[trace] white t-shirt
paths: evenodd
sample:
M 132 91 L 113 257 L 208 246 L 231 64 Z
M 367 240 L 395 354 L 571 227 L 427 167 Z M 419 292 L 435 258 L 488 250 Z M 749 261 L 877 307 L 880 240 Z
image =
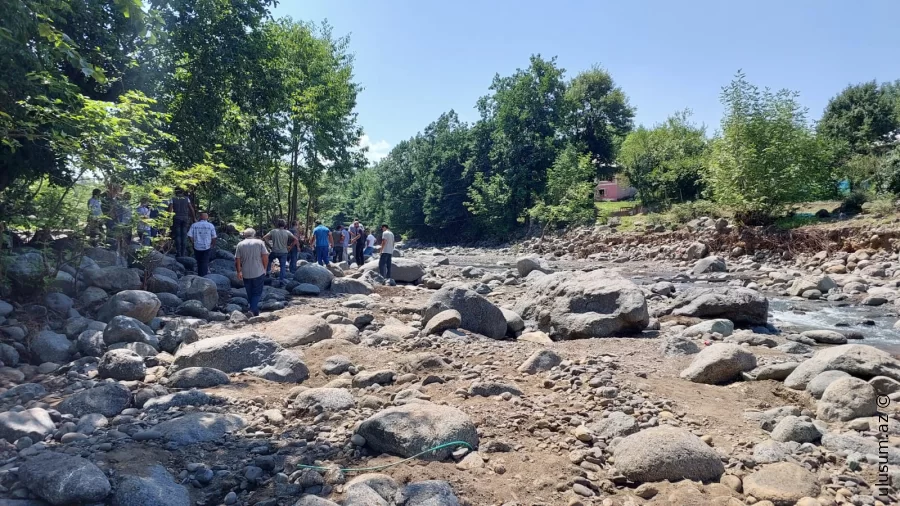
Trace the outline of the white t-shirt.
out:
M 369 248 L 374 247 L 376 239 L 375 239 L 374 235 L 370 234 L 369 234 L 366 239 L 366 247 Z
M 382 246 L 381 253 L 386 254 L 392 254 L 394 249 L 394 234 L 389 230 L 382 232 Z
M 204 251 L 210 249 L 212 241 L 212 239 L 217 237 L 215 228 L 212 224 L 205 220 L 194 223 L 189 230 L 187 235 L 192 239 L 194 248 L 196 250 Z

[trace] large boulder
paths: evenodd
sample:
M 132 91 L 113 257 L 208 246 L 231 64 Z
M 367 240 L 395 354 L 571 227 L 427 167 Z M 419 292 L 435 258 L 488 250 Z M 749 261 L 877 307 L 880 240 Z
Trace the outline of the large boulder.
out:
M 131 473 L 121 476 L 112 499 L 113 506 L 188 506 L 192 504 L 188 490 L 183 485 L 179 484 L 165 468 L 157 463 L 142 469 L 130 469 Z
M 827 422 L 846 421 L 873 415 L 877 412 L 876 393 L 873 386 L 861 379 L 853 377 L 845 377 L 833 381 L 825 390 L 818 404 L 817 418 Z
M 112 349 L 103 355 L 98 365 L 98 373 L 101 378 L 109 378 L 126 381 L 143 380 L 146 372 L 146 368 L 143 358 L 133 351 L 126 349 Z
M 246 369 L 268 365 L 278 359 L 277 354 L 284 350 L 276 341 L 264 334 L 252 333 L 241 333 L 204 339 L 191 344 L 182 346 L 175 355 L 171 370 L 176 371 L 190 367 L 209 367 L 221 370 L 226 373 L 242 372 Z
M 792 506 L 805 497 L 815 497 L 819 494 L 820 488 L 816 475 L 795 463 L 787 462 L 780 462 L 763 466 L 757 471 L 750 474 L 743 479 L 743 492 L 761 501 L 770 501 L 777 506 Z
M 40 332 L 32 338 L 29 347 L 33 356 L 41 363 L 45 362 L 62 363 L 68 362 L 74 350 L 73 343 L 63 334 L 59 334 L 50 330 L 45 330 Z
M 153 293 L 166 293 L 177 294 L 178 290 L 178 281 L 174 278 L 159 274 L 154 274 L 147 279 L 146 287 L 147 285 L 147 290 Z
M 121 267 L 106 267 L 97 269 L 88 269 L 82 272 L 84 280 L 87 285 L 97 287 L 109 292 L 117 292 L 125 290 L 137 290 L 141 289 L 141 280 L 138 270 Z
M 319 387 L 321 388 L 313 388 L 300 392 L 294 399 L 294 408 L 303 412 L 312 412 L 317 413 L 321 411 L 334 412 L 345 411 L 355 406 L 355 401 L 351 392 L 345 388 L 341 388 Z
M 220 370 L 208 367 L 190 367 L 179 370 L 169 377 L 169 387 L 187 389 L 194 388 L 208 388 L 224 384 L 228 384 L 230 380 L 227 374 Z
M 724 258 L 716 256 L 714 256 L 699 259 L 694 265 L 691 272 L 695 277 L 701 274 L 713 272 L 726 272 L 727 268 L 726 263 Z
M 315 285 L 321 292 L 329 289 L 335 277 L 333 273 L 326 268 L 317 264 L 309 264 L 299 266 L 294 274 L 294 279 L 299 283 L 303 283 Z
M 703 349 L 696 356 L 690 365 L 681 373 L 680 377 L 696 383 L 721 384 L 740 377 L 743 372 L 754 369 L 757 363 L 755 355 L 737 344 L 718 343 Z
M 111 486 L 103 471 L 87 459 L 62 453 L 47 451 L 29 459 L 19 466 L 18 473 L 20 481 L 28 487 L 32 492 L 52 505 L 65 505 L 102 502 L 111 491 Z
M 837 286 L 833 279 L 828 276 L 823 276 L 819 277 L 804 277 L 796 279 L 788 289 L 788 293 L 793 296 L 801 296 L 806 292 L 816 290 L 823 294 L 824 294 Z
M 689 260 L 698 260 L 707 257 L 709 254 L 709 247 L 704 243 L 698 241 L 691 243 L 685 251 L 685 257 Z
M 66 316 L 74 304 L 74 301 L 68 296 L 63 293 L 57 292 L 50 292 L 45 296 L 44 301 L 45 304 L 48 309 L 60 315 Z
M 542 330 L 559 339 L 571 339 L 603 337 L 639 332 L 646 328 L 649 323 L 649 314 L 643 292 L 632 282 L 616 274 L 601 269 L 585 273 L 561 272 L 542 276 L 529 283 L 529 291 L 533 296 L 525 296 L 514 306 L 514 311 L 526 319 L 535 319 Z
M 519 276 L 524 278 L 534 271 L 538 271 L 547 274 L 552 273 L 552 269 L 548 266 L 546 261 L 537 255 L 527 255 L 516 259 L 516 266 Z
M 138 342 L 147 344 L 159 350 L 159 341 L 154 332 L 150 327 L 133 318 L 126 316 L 114 316 L 103 330 L 103 340 L 108 346 L 117 343 L 127 343 Z
M 884 376 L 900 381 L 900 362 L 886 352 L 867 345 L 849 344 L 822 349 L 816 352 L 813 357 L 803 362 L 786 378 L 784 383 L 787 387 L 800 390 L 804 389 L 811 380 L 821 373 L 828 370 L 842 371 L 859 378 L 868 380 L 876 376 Z
M 42 254 L 35 250 L 13 255 L 11 260 L 5 268 L 5 275 L 10 282 L 14 291 L 20 294 L 27 295 L 38 293 L 43 286 L 43 279 L 47 271 Z
M 147 323 L 156 316 L 161 304 L 159 298 L 153 293 L 140 290 L 126 290 L 117 293 L 110 297 L 98 313 L 97 319 L 104 322 L 109 322 L 113 317 L 121 315 L 132 317 L 143 323 Z
M 507 322 L 501 310 L 485 298 L 471 290 L 457 286 L 446 286 L 434 293 L 425 308 L 423 321 L 426 325 L 431 318 L 444 311 L 457 310 L 461 316 L 460 327 L 469 331 L 481 334 L 494 339 L 501 339 L 507 334 Z
M 207 309 L 213 309 L 218 303 L 218 292 L 216 284 L 211 280 L 201 277 L 193 275 L 188 275 L 183 277 L 179 280 L 178 297 L 185 301 L 190 300 L 198 300 Z
M 675 481 L 685 479 L 697 481 L 706 481 L 717 480 L 724 472 L 724 466 L 718 454 L 698 437 L 684 429 L 668 427 L 657 427 L 644 430 L 630 435 L 621 440 L 614 448 L 615 466 L 628 480 L 640 483 L 644 482 Z
M 358 294 L 367 295 L 373 293 L 373 287 L 369 283 L 356 279 L 345 277 L 340 278 L 336 278 L 332 281 L 331 288 L 332 293 L 337 294 Z
M 117 415 L 128 406 L 131 400 L 131 393 L 127 388 L 117 383 L 106 383 L 99 386 L 81 391 L 71 395 L 62 401 L 57 408 L 61 413 L 70 414 L 77 418 L 92 413 L 99 413 L 110 418 Z
M 322 317 L 310 315 L 292 315 L 275 321 L 265 327 L 266 334 L 273 337 L 277 343 L 286 348 L 294 347 L 318 342 L 331 338 L 333 334 L 332 328 Z
M 839 379 L 853 376 L 843 371 L 833 370 L 821 372 L 808 382 L 805 389 L 813 398 L 820 399 L 830 384 Z
M 768 317 L 768 301 L 765 296 L 754 290 L 746 288 L 716 288 L 694 287 L 680 293 L 662 313 L 683 316 L 703 318 L 725 318 L 738 325 L 759 326 L 766 325 Z
M 801 332 L 802 336 L 813 339 L 816 343 L 838 345 L 847 343 L 847 337 L 843 334 L 839 332 L 831 330 L 812 330 L 808 331 Z
M 413 283 L 419 281 L 425 274 L 425 266 L 419 261 L 407 258 L 401 258 L 396 255 L 392 257 L 391 266 L 391 278 L 399 282 Z M 378 272 L 378 259 L 373 259 L 362 267 L 362 271 L 369 271 Z
M 39 408 L 31 408 L 20 412 L 12 411 L 7 411 L 0 413 L 0 437 L 11 443 L 22 437 L 29 437 L 36 441 L 41 441 L 48 435 L 55 431 L 55 426 L 49 414 L 45 409 Z
M 422 402 L 418 402 L 389 408 L 379 412 L 362 422 L 356 433 L 364 438 L 367 446 L 375 451 L 405 457 L 410 457 L 445 443 L 459 441 L 467 443 L 474 448 L 478 446 L 478 436 L 474 425 L 468 415 L 453 407 Z M 447 458 L 455 449 L 450 446 L 420 456 L 426 460 L 442 460 Z
M 290 383 L 300 383 L 309 378 L 309 372 L 308 368 L 304 362 L 301 354 L 293 350 L 281 350 L 273 355 L 271 359 L 265 364 L 252 368 L 246 369 L 246 371 L 259 377 L 270 381 Z

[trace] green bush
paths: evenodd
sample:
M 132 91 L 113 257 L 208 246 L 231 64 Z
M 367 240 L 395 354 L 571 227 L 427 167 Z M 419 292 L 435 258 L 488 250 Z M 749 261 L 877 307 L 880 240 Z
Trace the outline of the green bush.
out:
M 862 211 L 862 206 L 869 200 L 869 196 L 865 191 L 859 190 L 854 190 L 847 196 L 842 205 L 843 212 L 848 213 L 858 213 Z
M 869 202 L 865 207 L 866 212 L 880 218 L 888 216 L 896 212 L 895 198 L 889 194 L 884 196 L 881 196 Z
M 797 228 L 817 223 L 820 220 L 814 216 L 802 215 L 795 215 L 777 219 L 775 222 L 775 227 L 785 230 Z
M 707 200 L 697 200 L 695 201 L 672 205 L 667 213 L 671 221 L 678 223 L 685 223 L 691 220 L 703 217 L 707 217 L 718 218 L 726 216 L 723 206 Z

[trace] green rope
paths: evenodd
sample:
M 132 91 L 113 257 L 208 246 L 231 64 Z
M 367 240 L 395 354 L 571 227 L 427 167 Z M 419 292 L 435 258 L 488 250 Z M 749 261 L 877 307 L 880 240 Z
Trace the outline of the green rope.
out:
M 468 443 L 463 441 L 454 441 L 452 442 L 442 444 L 424 451 L 405 459 L 389 464 L 379 466 L 358 468 L 340 468 L 340 472 L 364 472 L 377 471 L 398 465 L 412 460 L 418 457 L 443 448 L 453 446 L 465 446 L 474 451 L 474 447 Z M 329 467 L 306 465 L 296 465 L 295 467 L 300 468 L 320 470 L 325 471 L 329 471 L 334 469 L 333 467 Z

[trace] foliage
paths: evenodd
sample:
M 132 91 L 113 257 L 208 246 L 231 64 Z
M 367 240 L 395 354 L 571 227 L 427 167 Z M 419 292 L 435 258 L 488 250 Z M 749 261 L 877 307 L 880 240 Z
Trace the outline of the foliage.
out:
M 875 81 L 850 85 L 830 100 L 818 125 L 818 131 L 825 137 L 846 146 L 853 153 L 869 153 L 874 143 L 885 140 L 888 134 L 900 125 L 895 114 L 894 105 L 883 87 L 879 87 Z
M 618 147 L 633 127 L 634 108 L 630 105 L 627 97 L 620 87 L 616 86 L 610 74 L 599 66 L 595 66 L 589 70 L 576 75 L 566 89 L 565 98 L 567 109 L 570 138 L 590 154 L 592 161 L 601 167 L 609 167 L 615 159 Z
M 715 202 L 733 207 L 741 219 L 748 224 L 767 219 L 782 210 L 785 204 L 818 197 L 833 191 L 830 174 L 833 155 L 828 144 L 816 136 L 806 121 L 805 112 L 796 101 L 797 93 L 785 90 L 774 93 L 767 89 L 761 90 L 747 81 L 743 73 L 738 73 L 735 79 L 722 90 L 722 101 L 726 110 L 721 127 L 721 136 L 713 140 L 709 164 L 705 178 Z
M 873 177 L 876 189 L 881 192 L 891 193 L 895 195 L 900 194 L 900 145 L 893 147 L 893 149 L 877 159 L 877 166 Z
M 589 154 L 580 154 L 575 145 L 570 145 L 562 150 L 547 173 L 547 190 L 543 199 L 529 210 L 529 215 L 548 226 L 564 223 L 569 224 L 593 223 L 596 219 L 597 211 L 593 199 L 593 183 L 595 170 Z
M 892 195 L 882 195 L 866 204 L 864 208 L 866 212 L 875 216 L 875 217 L 882 218 L 893 214 L 897 211 L 896 200 L 896 196 Z
M 719 205 L 713 202 L 705 200 L 696 200 L 696 201 L 674 204 L 670 207 L 667 214 L 670 220 L 675 223 L 686 223 L 697 218 L 706 217 L 719 218 L 728 216 L 727 212 Z
M 774 225 L 778 228 L 784 230 L 789 230 L 814 224 L 819 222 L 818 218 L 814 216 L 804 215 L 794 215 L 775 219 Z
M 841 207 L 844 212 L 853 214 L 854 213 L 858 213 L 862 210 L 862 206 L 869 201 L 869 194 L 862 190 L 857 189 L 850 192 L 843 202 Z
M 667 204 L 673 202 L 682 202 L 695 199 L 701 191 L 701 179 L 705 164 L 708 145 L 705 136 L 705 129 L 689 123 L 690 111 L 685 110 L 669 117 L 665 123 L 657 125 L 651 129 L 641 127 L 628 135 L 621 147 L 618 158 L 618 162 L 631 185 L 638 191 L 638 195 L 645 204 Z

